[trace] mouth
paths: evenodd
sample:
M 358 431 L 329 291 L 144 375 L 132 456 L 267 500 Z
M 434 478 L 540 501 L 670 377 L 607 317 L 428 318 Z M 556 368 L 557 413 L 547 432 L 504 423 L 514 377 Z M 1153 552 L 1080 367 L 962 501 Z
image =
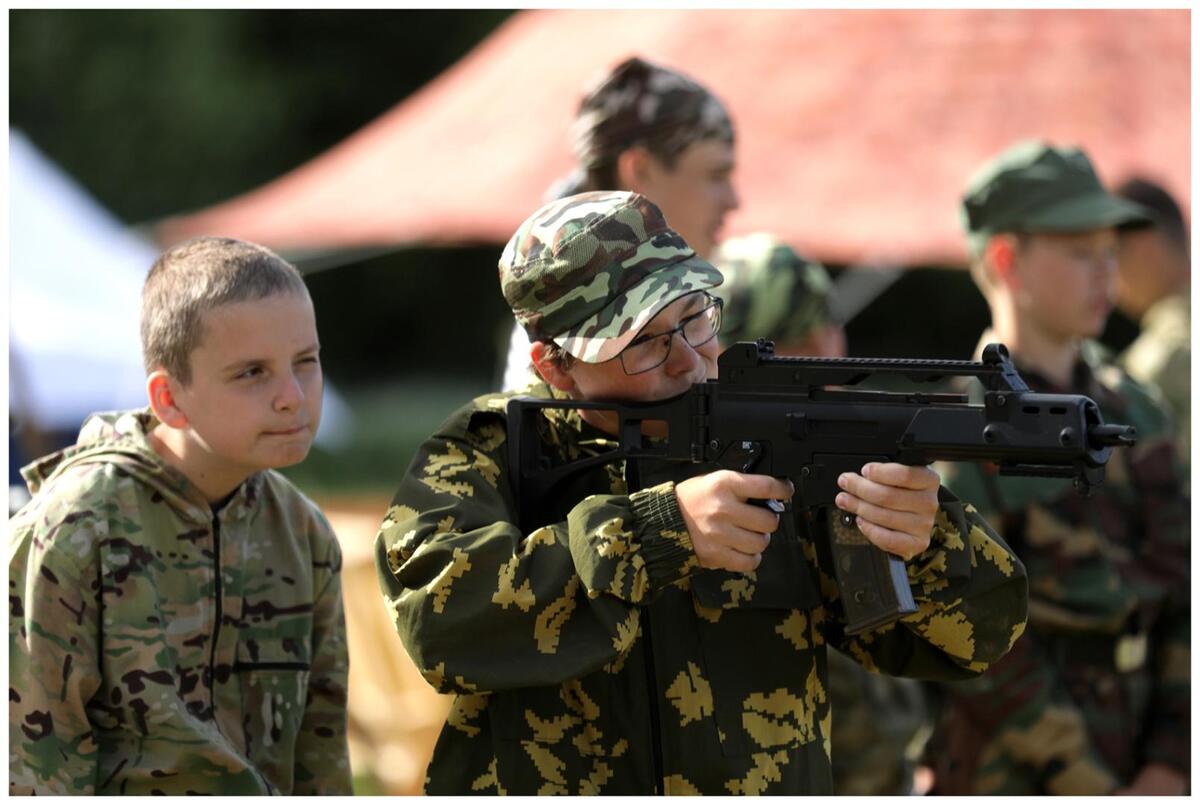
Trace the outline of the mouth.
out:
M 271 436 L 285 437 L 298 435 L 308 430 L 308 425 L 302 425 L 293 428 L 264 431 L 264 435 Z

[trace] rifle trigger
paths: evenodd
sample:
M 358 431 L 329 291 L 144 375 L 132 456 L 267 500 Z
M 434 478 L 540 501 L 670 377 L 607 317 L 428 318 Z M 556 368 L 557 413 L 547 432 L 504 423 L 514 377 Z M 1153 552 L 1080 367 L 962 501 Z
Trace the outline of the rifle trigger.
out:
M 761 446 L 757 442 L 749 441 L 742 441 L 739 446 L 744 455 L 742 456 L 743 464 L 740 471 L 744 473 L 749 473 L 757 464 L 762 454 Z

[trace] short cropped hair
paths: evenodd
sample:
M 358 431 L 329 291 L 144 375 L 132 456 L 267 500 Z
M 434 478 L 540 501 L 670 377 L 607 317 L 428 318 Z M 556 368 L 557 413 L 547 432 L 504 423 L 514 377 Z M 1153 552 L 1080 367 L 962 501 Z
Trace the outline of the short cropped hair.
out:
M 260 245 L 225 237 L 197 237 L 168 248 L 153 264 L 143 286 L 140 320 L 140 328 L 144 365 L 148 373 L 161 368 L 185 385 L 191 382 L 190 355 L 203 339 L 203 315 L 220 306 L 287 293 L 307 296 L 308 292 L 302 277 L 295 267 L 270 250 Z
M 1150 211 L 1153 221 L 1167 238 L 1183 254 L 1189 253 L 1188 229 L 1179 206 L 1175 200 L 1162 186 L 1142 177 L 1132 177 L 1121 183 L 1115 190 L 1114 194 L 1139 204 Z

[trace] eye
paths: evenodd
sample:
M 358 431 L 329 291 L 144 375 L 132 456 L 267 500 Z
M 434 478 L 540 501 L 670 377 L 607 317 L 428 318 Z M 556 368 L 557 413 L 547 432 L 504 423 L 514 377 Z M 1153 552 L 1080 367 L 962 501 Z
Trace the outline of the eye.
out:
M 653 335 L 642 335 L 630 342 L 628 348 L 636 347 L 655 340 L 662 337 L 662 334 L 657 334 Z
M 264 371 L 261 366 L 253 366 L 247 368 L 235 375 L 235 380 L 251 379 L 256 378 L 262 375 Z

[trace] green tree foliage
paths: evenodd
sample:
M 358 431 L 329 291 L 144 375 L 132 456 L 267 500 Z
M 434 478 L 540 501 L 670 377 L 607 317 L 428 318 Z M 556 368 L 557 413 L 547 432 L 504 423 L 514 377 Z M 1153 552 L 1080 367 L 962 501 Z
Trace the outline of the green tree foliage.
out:
M 385 111 L 459 59 L 511 12 L 494 10 L 472 11 L 14 10 L 10 12 L 10 120 L 123 220 L 137 222 L 218 202 L 278 176 L 328 148 Z

